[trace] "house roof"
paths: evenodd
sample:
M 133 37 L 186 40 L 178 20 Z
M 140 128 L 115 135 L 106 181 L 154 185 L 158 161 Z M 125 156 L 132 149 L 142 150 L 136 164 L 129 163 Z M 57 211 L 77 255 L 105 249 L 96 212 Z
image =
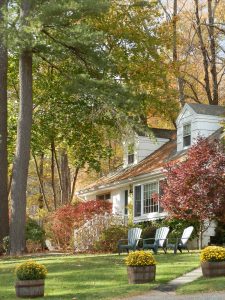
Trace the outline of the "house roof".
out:
M 171 139 L 176 132 L 176 130 L 163 129 L 157 128 L 151 128 L 150 130 L 154 135 L 156 138 Z M 141 136 L 149 136 L 146 133 L 139 130 L 135 130 L 138 135 Z
M 174 138 L 166 143 L 161 147 L 150 155 L 145 158 L 137 164 L 132 166 L 128 166 L 127 168 L 122 168 L 101 178 L 78 193 L 81 194 L 86 193 L 108 185 L 115 184 L 119 182 L 124 180 L 133 178 L 142 175 L 147 174 L 163 166 L 170 158 L 176 154 L 176 135 Z
M 78 193 L 79 195 L 83 194 L 103 188 L 112 187 L 113 183 L 115 185 L 122 182 L 127 180 L 131 180 L 141 175 L 150 174 L 154 171 L 163 167 L 167 162 L 178 159 L 185 155 L 187 151 L 187 149 L 177 152 L 176 134 L 173 138 L 157 150 L 145 158 L 137 164 L 132 166 L 128 166 L 127 168 L 121 168 L 116 170 L 116 171 L 105 176 L 96 181 L 92 184 L 86 187 Z M 211 135 L 207 138 L 213 140 L 220 138 L 223 132 L 223 128 L 221 127 Z
M 224 106 L 212 105 L 203 104 L 193 103 L 188 103 L 189 106 L 198 114 L 210 115 L 217 116 L 224 116 L 225 114 L 225 108 Z

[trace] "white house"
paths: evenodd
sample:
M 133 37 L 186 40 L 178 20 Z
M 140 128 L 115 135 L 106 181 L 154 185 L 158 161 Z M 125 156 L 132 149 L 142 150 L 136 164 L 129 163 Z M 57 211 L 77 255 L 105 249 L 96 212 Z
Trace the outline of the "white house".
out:
M 101 178 L 98 181 L 78 192 L 78 196 L 84 199 L 100 199 L 112 202 L 113 212 L 124 215 L 128 214 L 127 204 L 132 200 L 134 210 L 133 214 L 135 223 L 163 218 L 166 214 L 162 209 L 159 204 L 153 201 L 152 194 L 156 192 L 160 194 L 159 183 L 163 178 L 162 170 L 165 163 L 169 161 L 178 159 L 185 155 L 186 151 L 195 141 L 198 136 L 208 137 L 213 136 L 220 138 L 223 132 L 221 123 L 225 115 L 225 107 L 200 104 L 186 104 L 181 111 L 176 121 L 177 131 L 161 129 L 153 129 L 154 139 L 144 136 L 136 135 L 125 143 L 124 160 L 124 165 L 120 169 Z M 210 236 L 214 234 L 212 228 L 206 235 Z M 208 243 L 206 238 L 205 243 Z

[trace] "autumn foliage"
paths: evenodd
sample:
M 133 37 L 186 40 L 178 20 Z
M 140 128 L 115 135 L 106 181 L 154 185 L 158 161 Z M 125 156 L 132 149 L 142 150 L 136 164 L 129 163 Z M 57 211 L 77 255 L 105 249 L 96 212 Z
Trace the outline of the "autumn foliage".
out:
M 171 217 L 175 217 L 180 219 L 193 220 L 198 221 L 203 225 L 205 220 L 220 219 L 224 219 L 225 207 L 225 156 L 221 142 L 216 140 L 212 141 L 202 138 L 198 138 L 198 141 L 188 150 L 186 159 L 177 163 L 172 162 L 168 164 L 165 169 L 165 173 L 166 179 L 163 185 L 163 195 L 161 198 L 161 204 Z
M 111 210 L 112 205 L 110 202 L 98 200 L 91 200 L 84 202 L 80 202 L 74 205 L 70 204 L 62 206 L 51 215 L 48 224 L 49 227 L 48 230 L 52 237 L 59 245 L 64 246 L 68 245 L 72 237 L 74 229 L 79 227 L 84 224 L 87 220 L 91 219 L 94 215 L 112 211 Z

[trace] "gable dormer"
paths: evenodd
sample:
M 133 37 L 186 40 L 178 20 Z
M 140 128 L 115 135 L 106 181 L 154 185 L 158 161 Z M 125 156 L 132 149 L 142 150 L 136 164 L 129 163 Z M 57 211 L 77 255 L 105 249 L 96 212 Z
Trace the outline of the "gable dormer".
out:
M 185 105 L 182 110 L 178 117 L 176 122 L 177 128 L 177 150 L 178 152 L 188 148 L 192 145 L 198 136 L 207 137 L 209 136 L 218 129 L 222 126 L 220 122 L 224 120 L 225 112 L 225 107 L 212 105 L 198 104 L 194 104 L 190 103 Z
M 174 130 L 160 129 L 151 129 L 152 133 L 152 136 L 150 137 L 142 133 L 135 133 L 124 141 L 124 167 L 126 167 L 130 165 L 134 165 L 138 163 L 146 157 L 154 152 L 158 149 L 164 144 L 170 140 L 175 132 Z

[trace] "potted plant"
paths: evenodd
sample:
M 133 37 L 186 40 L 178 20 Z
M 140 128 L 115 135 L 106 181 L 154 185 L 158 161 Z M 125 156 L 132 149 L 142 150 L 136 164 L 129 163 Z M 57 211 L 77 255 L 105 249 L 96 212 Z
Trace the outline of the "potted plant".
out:
M 208 277 L 225 276 L 225 248 L 217 246 L 209 246 L 204 249 L 201 252 L 200 256 L 202 271 L 204 277 Z
M 15 272 L 18 280 L 16 282 L 15 286 L 16 292 L 16 296 L 19 297 L 28 297 L 32 298 L 39 297 L 43 297 L 44 295 L 44 278 L 45 280 L 47 274 L 47 270 L 45 266 L 34 261 L 30 260 L 30 261 L 25 262 L 16 267 L 16 268 Z
M 127 266 L 128 282 L 136 284 L 137 283 L 141 284 L 142 283 L 148 283 L 155 280 L 156 266 L 156 262 L 154 257 L 150 251 L 146 251 L 140 250 L 142 251 L 136 251 L 129 253 L 125 260 L 125 262 Z

